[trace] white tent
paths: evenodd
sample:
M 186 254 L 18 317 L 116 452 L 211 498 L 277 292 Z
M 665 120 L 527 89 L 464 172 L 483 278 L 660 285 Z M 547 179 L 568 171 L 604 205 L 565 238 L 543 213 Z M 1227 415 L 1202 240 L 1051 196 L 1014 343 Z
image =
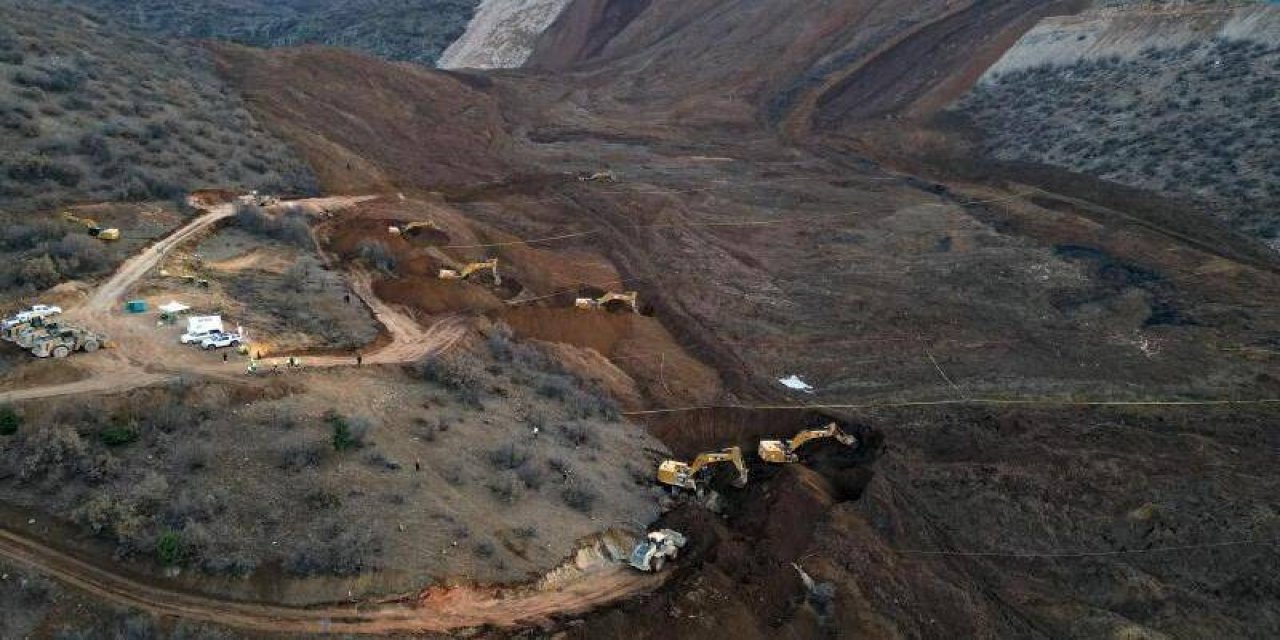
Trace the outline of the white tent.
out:
M 170 301 L 170 302 L 159 307 L 160 311 L 167 314 L 178 314 L 190 310 L 191 306 L 174 301 Z

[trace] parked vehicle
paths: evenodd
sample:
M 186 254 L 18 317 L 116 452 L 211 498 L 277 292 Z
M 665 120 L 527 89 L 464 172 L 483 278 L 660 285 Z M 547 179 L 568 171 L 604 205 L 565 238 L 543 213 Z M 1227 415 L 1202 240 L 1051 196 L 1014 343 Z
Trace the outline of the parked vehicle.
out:
M 201 341 L 201 347 L 206 350 L 228 347 L 236 348 L 240 346 L 242 338 L 239 334 L 229 333 L 218 333 L 218 334 L 210 336 Z
M 221 329 L 206 329 L 191 333 L 184 333 L 180 338 L 181 344 L 199 344 L 208 338 L 214 337 L 223 333 Z
M 8 328 L 19 324 L 31 322 L 33 320 L 46 318 L 52 316 L 62 314 L 62 309 L 57 306 L 37 304 L 30 309 L 20 312 L 9 318 L 3 321 L 3 327 Z
M 192 316 L 187 319 L 187 329 L 180 339 L 181 344 L 200 344 L 207 338 L 224 333 L 224 326 L 221 316 Z

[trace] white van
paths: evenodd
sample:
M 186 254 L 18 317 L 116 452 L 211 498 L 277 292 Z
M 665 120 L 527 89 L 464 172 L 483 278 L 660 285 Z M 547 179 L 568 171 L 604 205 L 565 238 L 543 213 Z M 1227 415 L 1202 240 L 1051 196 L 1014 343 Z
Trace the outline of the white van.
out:
M 198 344 L 211 337 L 222 334 L 224 330 L 221 316 L 193 316 L 188 318 L 187 331 L 180 338 L 181 344 Z

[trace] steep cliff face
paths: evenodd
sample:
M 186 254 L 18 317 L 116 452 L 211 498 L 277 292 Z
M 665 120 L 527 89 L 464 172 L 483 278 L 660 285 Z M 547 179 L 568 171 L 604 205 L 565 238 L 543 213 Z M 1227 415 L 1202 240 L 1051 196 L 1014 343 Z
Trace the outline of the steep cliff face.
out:
M 538 39 L 572 0 L 485 0 L 479 7 L 463 34 L 447 48 L 439 59 L 438 67 L 450 69 L 471 68 L 477 69 L 521 67 L 533 52 Z

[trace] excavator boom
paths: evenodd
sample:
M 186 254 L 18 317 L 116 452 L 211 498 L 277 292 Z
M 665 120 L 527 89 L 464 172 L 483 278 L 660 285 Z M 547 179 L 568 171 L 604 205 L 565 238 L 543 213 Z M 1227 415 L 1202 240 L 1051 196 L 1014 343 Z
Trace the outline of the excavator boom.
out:
M 704 470 L 711 464 L 728 462 L 733 464 L 738 472 L 738 477 L 734 483 L 738 488 L 746 485 L 748 481 L 748 470 L 743 459 L 740 448 L 735 446 L 725 449 L 720 452 L 711 452 L 700 454 L 690 464 L 673 460 L 665 460 L 659 465 L 658 476 L 659 482 L 668 485 L 697 490 Z
M 795 451 L 805 444 L 815 439 L 833 438 L 847 446 L 856 446 L 857 441 L 856 437 L 846 433 L 834 422 L 820 429 L 810 429 L 802 431 L 789 440 L 763 440 L 759 442 L 758 455 L 762 460 L 772 463 L 794 463 L 800 461 Z

